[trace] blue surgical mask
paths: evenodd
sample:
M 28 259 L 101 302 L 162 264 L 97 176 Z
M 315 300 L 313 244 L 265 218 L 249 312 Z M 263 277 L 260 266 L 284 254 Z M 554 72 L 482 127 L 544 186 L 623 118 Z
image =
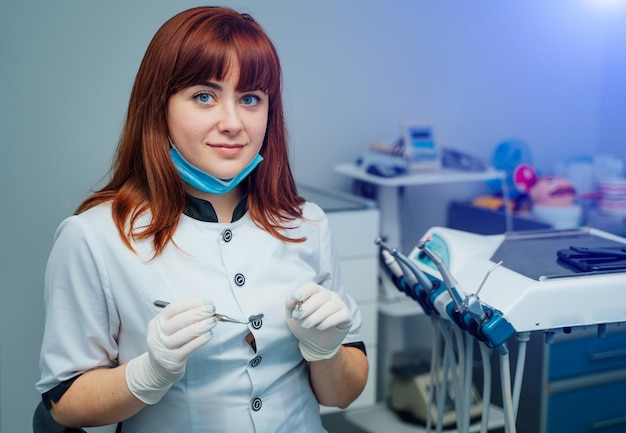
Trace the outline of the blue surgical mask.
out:
M 257 154 L 252 160 L 241 172 L 231 179 L 227 180 L 223 180 L 216 177 L 203 171 L 189 163 L 179 152 L 171 142 L 170 154 L 173 162 L 178 172 L 184 181 L 196 189 L 207 193 L 216 194 L 224 194 L 230 191 L 239 184 L 242 180 L 246 178 L 251 171 L 254 170 L 263 159 L 261 155 Z

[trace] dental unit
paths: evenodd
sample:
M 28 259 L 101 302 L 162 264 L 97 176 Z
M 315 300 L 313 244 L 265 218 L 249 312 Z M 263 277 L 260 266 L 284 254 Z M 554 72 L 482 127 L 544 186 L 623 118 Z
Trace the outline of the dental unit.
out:
M 426 428 L 427 432 L 443 430 L 446 400 L 453 399 L 457 432 L 470 432 L 470 422 L 478 417 L 472 405 L 473 395 L 472 365 L 475 345 L 479 346 L 483 372 L 483 393 L 480 408 L 480 433 L 487 433 L 491 398 L 491 352 L 499 356 L 505 433 L 516 433 L 516 423 L 525 364 L 527 344 L 533 332 L 543 333 L 548 345 L 556 332 L 571 332 L 584 328 L 597 327 L 598 337 L 603 337 L 607 324 L 618 324 L 626 319 L 626 305 L 615 300 L 622 299 L 626 282 L 626 242 L 623 238 L 591 228 L 534 232 L 510 232 L 499 235 L 482 235 L 441 227 L 432 227 L 417 243 L 411 252 L 406 256 L 379 238 L 374 241 L 380 248 L 383 268 L 395 287 L 418 304 L 431 321 L 433 333 Z M 508 343 L 515 338 L 518 350 L 514 375 L 511 374 Z

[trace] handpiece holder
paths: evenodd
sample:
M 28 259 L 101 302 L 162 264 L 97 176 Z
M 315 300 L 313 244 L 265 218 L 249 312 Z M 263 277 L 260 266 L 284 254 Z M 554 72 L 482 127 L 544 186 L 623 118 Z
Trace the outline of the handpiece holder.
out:
M 501 316 L 499 312 L 481 304 L 478 294 L 489 275 L 501 262 L 492 267 L 488 272 L 476 293 L 468 295 L 463 300 L 457 291 L 458 284 L 441 258 L 426 246 L 428 239 L 421 241 L 416 245 L 437 267 L 448 292 L 453 301 L 446 309 L 448 315 L 460 328 L 465 330 L 490 347 L 496 349 L 503 354 L 507 353 L 505 342 L 515 334 L 515 330 L 509 322 Z
M 419 303 L 427 316 L 433 314 L 433 305 L 430 305 L 428 301 L 431 292 L 436 288 L 434 283 L 405 256 L 395 248 L 391 248 L 379 238 L 374 241 L 387 254 L 386 266 L 398 265 L 403 275 L 398 277 L 396 282 L 394 282 L 399 290 Z M 393 264 L 387 262 L 392 259 L 394 260 Z
M 435 265 L 439 271 L 443 279 L 443 282 L 448 292 L 459 309 L 460 310 L 463 301 L 457 290 L 458 284 L 448 269 L 439 256 L 431 251 L 426 245 L 426 241 L 422 240 L 415 246 L 419 249 L 422 250 Z

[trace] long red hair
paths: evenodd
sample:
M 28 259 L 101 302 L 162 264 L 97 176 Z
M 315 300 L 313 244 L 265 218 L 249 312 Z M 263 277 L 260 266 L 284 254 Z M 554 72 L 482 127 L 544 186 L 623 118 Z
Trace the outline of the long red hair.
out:
M 169 20 L 159 29 L 148 46 L 135 80 L 130 97 L 126 121 L 117 149 L 108 183 L 81 203 L 75 213 L 79 213 L 105 202 L 111 202 L 114 221 L 126 245 L 132 249 L 131 242 L 152 237 L 156 255 L 160 254 L 171 239 L 185 207 L 186 195 L 183 182 L 172 163 L 169 151 L 167 116 L 167 103 L 171 95 L 185 88 L 210 79 L 223 80 L 229 72 L 229 61 L 237 60 L 240 68 L 238 90 L 261 89 L 269 95 L 269 111 L 266 135 L 260 152 L 265 160 L 247 177 L 248 195 L 248 212 L 255 223 L 282 241 L 295 242 L 302 240 L 288 238 L 282 231 L 287 221 L 302 217 L 301 206 L 304 200 L 298 194 L 289 164 L 286 131 L 282 100 L 282 79 L 279 58 L 270 39 L 252 17 L 224 7 L 197 7 L 180 13 Z M 152 216 L 151 224 L 139 231 L 134 227 L 137 217 L 149 210 Z

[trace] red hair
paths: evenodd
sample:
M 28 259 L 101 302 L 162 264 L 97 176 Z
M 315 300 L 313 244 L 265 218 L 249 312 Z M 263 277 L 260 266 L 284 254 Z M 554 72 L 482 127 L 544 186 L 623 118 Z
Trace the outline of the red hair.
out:
M 148 46 L 133 85 L 125 125 L 119 142 L 108 183 L 81 203 L 76 214 L 102 203 L 111 201 L 114 221 L 126 245 L 132 249 L 130 240 L 152 238 L 156 255 L 160 254 L 171 239 L 185 207 L 186 195 L 183 182 L 172 163 L 169 151 L 167 117 L 167 102 L 174 93 L 208 79 L 223 80 L 229 72 L 229 61 L 237 61 L 240 68 L 238 90 L 260 89 L 267 93 L 269 98 L 268 124 L 263 145 L 260 152 L 265 160 L 247 177 L 248 195 L 248 212 L 255 223 L 282 241 L 298 242 L 303 239 L 292 239 L 281 233 L 287 221 L 302 217 L 301 206 L 304 201 L 298 194 L 289 164 L 286 131 L 281 92 L 282 80 L 280 63 L 274 46 L 263 30 L 251 16 L 221 7 L 198 7 L 183 12 L 168 20 L 157 32 Z M 151 223 L 140 231 L 134 230 L 136 219 L 149 209 L 152 215 Z

